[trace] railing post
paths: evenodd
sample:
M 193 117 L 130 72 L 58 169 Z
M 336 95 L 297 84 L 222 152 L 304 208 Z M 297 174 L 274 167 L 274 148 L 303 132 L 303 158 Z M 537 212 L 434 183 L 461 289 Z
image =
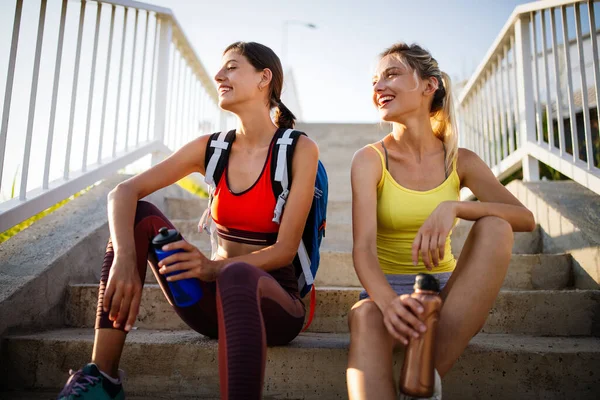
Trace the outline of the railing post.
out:
M 169 74 L 169 64 L 170 48 L 172 41 L 172 24 L 170 18 L 163 16 L 159 16 L 160 26 L 157 64 L 156 87 L 155 97 L 154 130 L 154 139 L 164 143 L 166 115 L 166 107 L 167 91 L 169 84 L 168 80 Z M 162 155 L 156 152 L 152 154 L 151 164 L 155 165 L 162 160 Z
M 520 145 L 526 152 L 529 143 L 536 143 L 536 137 L 535 114 L 536 108 L 533 95 L 533 85 L 531 41 L 530 34 L 530 14 L 526 15 L 521 15 L 515 24 L 515 38 L 514 59 L 517 76 L 517 100 L 519 112 L 518 129 L 520 137 Z M 523 179 L 526 181 L 535 181 L 539 180 L 539 171 L 538 160 L 526 153 L 525 154 L 522 161 L 523 171 Z

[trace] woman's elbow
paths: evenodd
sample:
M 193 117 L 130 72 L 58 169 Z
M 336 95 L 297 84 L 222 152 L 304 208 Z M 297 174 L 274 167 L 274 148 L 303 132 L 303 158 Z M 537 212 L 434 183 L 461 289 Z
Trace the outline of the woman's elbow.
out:
M 536 224 L 535 219 L 533 214 L 530 210 L 526 209 L 526 214 L 524 230 L 526 232 L 531 232 L 536 228 Z
M 107 198 L 108 201 L 114 200 L 115 198 L 119 196 L 119 195 L 123 190 L 123 183 L 120 183 L 116 186 L 108 193 Z
M 282 245 L 279 254 L 281 258 L 281 264 L 284 265 L 288 265 L 292 263 L 298 251 L 298 246 L 293 246 L 281 243 L 280 244 Z
M 107 197 L 108 201 L 114 200 L 129 195 L 134 195 L 134 193 L 127 183 L 127 181 L 118 184 L 108 193 Z

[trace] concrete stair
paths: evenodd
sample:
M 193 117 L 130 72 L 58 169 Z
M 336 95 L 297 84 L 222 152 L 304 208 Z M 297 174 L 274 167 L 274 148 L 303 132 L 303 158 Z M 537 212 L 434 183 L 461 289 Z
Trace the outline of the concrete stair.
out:
M 571 254 L 544 254 L 542 229 L 529 233 L 517 233 L 509 270 L 501 291 L 481 333 L 475 336 L 443 383 L 444 399 L 596 399 L 600 397 L 600 290 L 578 290 L 573 287 L 573 265 Z M 346 315 L 362 290 L 352 264 L 352 237 L 349 168 L 352 155 L 357 149 L 383 136 L 380 127 L 365 125 L 312 124 L 299 127 L 317 141 L 330 176 L 330 197 L 326 235 L 322 246 L 321 263 L 316 283 L 318 289 L 315 319 L 308 332 L 302 334 L 288 346 L 269 348 L 264 391 L 265 399 L 347 399 L 345 376 L 349 339 Z M 217 399 L 219 392 L 217 342 L 197 334 L 180 321 L 165 299 L 151 272 L 148 272 L 136 328 L 128 337 L 121 364 L 127 375 L 125 386 L 128 397 L 133 399 L 188 398 Z M 68 368 L 78 368 L 90 360 L 98 287 L 97 282 L 70 284 L 65 293 L 63 326 L 40 332 L 13 333 L 3 340 L 0 373 L 0 398 L 29 399 L 44 399 L 53 397 L 66 381 Z M 164 204 L 167 215 L 187 240 L 206 253 L 210 248 L 208 236 L 197 231 L 198 219 L 206 207 L 206 199 L 166 198 Z M 461 221 L 452 232 L 452 252 L 459 256 L 472 224 Z M 397 375 L 403 359 L 402 351 L 393 356 Z
M 594 320 L 600 298 L 600 291 L 582 290 L 509 290 L 501 291 L 483 329 L 487 333 L 526 334 L 545 336 L 600 336 L 600 332 Z M 357 299 L 362 288 L 350 287 L 320 287 L 317 292 L 316 318 L 307 331 L 319 333 L 348 333 L 347 318 L 348 312 Z M 185 330 L 189 328 L 175 315 L 157 284 L 146 285 L 143 293 L 142 302 L 137 324 L 137 328 L 152 329 Z M 89 310 L 96 310 L 98 285 L 79 284 L 70 286 L 66 301 L 66 326 L 94 328 L 95 314 Z M 555 323 L 560 320 L 560 324 Z
M 56 400 L 56 391 L 41 390 L 39 391 L 10 391 L 0 392 L 0 399 L 23 400 Z M 153 395 L 139 396 L 133 396 L 127 395 L 127 400 L 161 400 L 172 399 L 172 397 L 168 395 L 151 394 Z M 189 395 L 191 396 L 179 395 L 176 397 L 183 400 L 190 399 L 197 399 L 197 396 Z M 210 398 L 203 398 L 206 400 L 219 400 L 218 396 Z M 265 400 L 269 400 L 273 397 L 264 397 Z
M 510 398 L 590 398 L 590 389 L 597 388 L 598 370 L 593 368 L 600 363 L 600 340 L 596 338 L 552 338 L 483 333 L 476 336 L 451 372 L 444 380 L 444 394 L 448 399 L 481 398 Z M 128 372 L 126 384 L 128 392 L 138 395 L 157 393 L 168 393 L 174 398 L 184 395 L 194 395 L 198 398 L 214 397 L 218 392 L 217 341 L 205 339 L 192 331 L 140 330 L 130 333 L 120 366 Z M 348 334 L 308 333 L 301 335 L 286 347 L 270 347 L 265 378 L 265 395 L 277 398 L 332 399 L 347 399 L 344 375 L 347 361 Z M 10 336 L 7 340 L 8 351 L 5 358 L 10 362 L 18 360 L 12 368 L 2 371 L 14 386 L 39 389 L 60 388 L 65 378 L 66 366 L 81 365 L 88 361 L 93 344 L 93 329 L 65 329 L 34 334 Z M 394 357 L 396 372 L 401 364 L 403 355 L 400 351 Z

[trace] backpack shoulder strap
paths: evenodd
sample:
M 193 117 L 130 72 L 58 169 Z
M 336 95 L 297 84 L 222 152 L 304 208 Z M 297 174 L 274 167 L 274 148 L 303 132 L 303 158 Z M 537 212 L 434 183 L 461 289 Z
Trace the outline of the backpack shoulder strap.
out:
M 235 139 L 235 130 L 232 130 L 226 133 L 224 132 L 216 132 L 211 135 L 207 143 L 205 158 L 205 181 L 210 187 L 214 189 L 220 180 L 224 170 L 227 165 L 231 146 Z
M 272 153 L 271 172 L 271 180 L 274 193 L 277 199 L 276 208 L 275 206 L 273 221 L 279 224 L 291 185 L 292 177 L 292 160 L 294 151 L 299 137 L 306 134 L 302 132 L 291 129 L 280 129 L 276 132 L 275 145 Z

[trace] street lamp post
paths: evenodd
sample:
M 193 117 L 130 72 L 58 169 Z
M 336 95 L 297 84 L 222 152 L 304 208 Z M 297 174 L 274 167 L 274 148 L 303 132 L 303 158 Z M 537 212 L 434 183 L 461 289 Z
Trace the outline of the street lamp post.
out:
M 287 63 L 287 44 L 288 30 L 288 26 L 293 24 L 296 25 L 300 25 L 310 29 L 316 29 L 317 27 L 315 24 L 297 20 L 287 20 L 283 22 L 282 45 L 282 51 L 281 56 L 282 64 Z

